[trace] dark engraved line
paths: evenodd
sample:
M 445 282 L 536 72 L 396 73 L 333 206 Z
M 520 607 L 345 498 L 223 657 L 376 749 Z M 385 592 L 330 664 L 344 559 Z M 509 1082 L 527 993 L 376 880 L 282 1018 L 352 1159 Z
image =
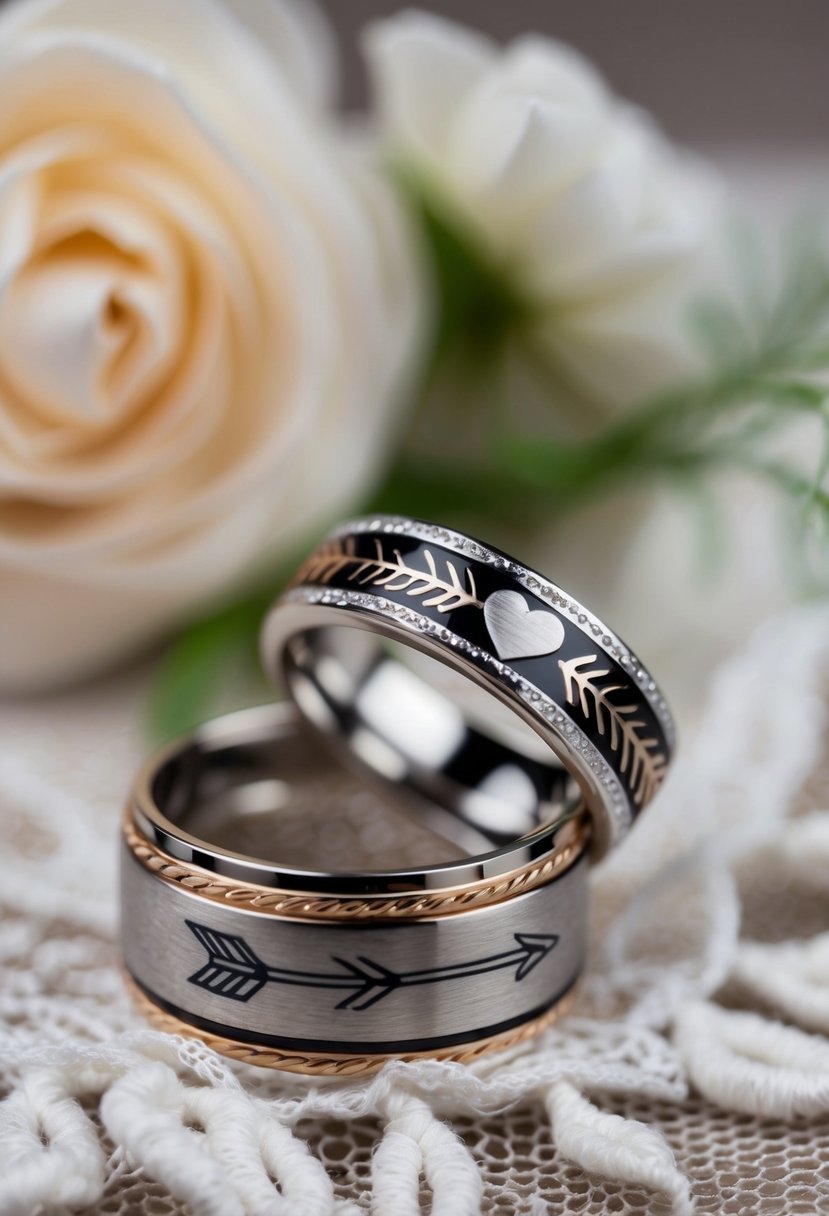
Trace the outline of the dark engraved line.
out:
M 399 988 L 448 981 L 515 967 L 515 981 L 522 981 L 560 940 L 556 934 L 514 933 L 515 948 L 464 963 L 404 972 L 396 972 L 365 956 L 358 956 L 356 962 L 332 955 L 332 961 L 343 969 L 338 972 L 317 972 L 270 966 L 257 955 L 242 937 L 209 928 L 188 920 L 186 924 L 208 954 L 208 961 L 187 979 L 196 986 L 233 1000 L 248 1001 L 268 983 L 348 991 L 335 1008 L 366 1009 Z

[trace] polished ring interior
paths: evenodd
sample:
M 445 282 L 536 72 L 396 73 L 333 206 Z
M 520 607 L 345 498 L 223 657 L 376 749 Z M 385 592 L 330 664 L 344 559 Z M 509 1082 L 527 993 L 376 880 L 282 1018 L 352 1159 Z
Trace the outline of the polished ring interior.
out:
M 624 643 L 589 611 L 537 573 L 469 536 L 408 518 L 373 517 L 342 526 L 308 558 L 269 615 L 262 630 L 262 657 L 273 678 L 283 675 L 300 710 L 358 765 L 416 789 L 466 818 L 466 791 L 487 786 L 492 742 L 479 735 L 471 750 L 469 733 L 444 728 L 451 715 L 445 701 L 406 671 L 393 679 L 383 639 L 404 644 L 455 669 L 509 707 L 543 739 L 578 781 L 593 817 L 594 852 L 600 855 L 622 838 L 636 816 L 659 790 L 670 762 L 674 733 L 672 717 L 652 677 Z M 517 750 L 512 753 L 512 768 L 530 772 L 535 764 Z
M 355 1074 L 375 1068 L 389 1058 L 434 1055 L 469 1060 L 483 1050 L 516 1042 L 550 1022 L 567 1003 L 582 966 L 586 921 L 586 833 L 581 816 L 561 807 L 554 826 L 545 828 L 546 849 L 521 869 L 514 864 L 525 857 L 526 842 L 517 842 L 516 851 L 490 850 L 497 874 L 481 887 L 482 858 L 471 872 L 462 863 L 362 877 L 363 895 L 353 893 L 359 874 L 299 871 L 222 849 L 185 831 L 204 809 L 228 801 L 231 811 L 245 788 L 296 770 L 304 749 L 317 770 L 321 760 L 289 707 L 265 707 L 218 719 L 189 738 L 157 753 L 139 777 L 125 819 L 122 877 L 122 932 L 125 964 L 144 1009 L 165 1029 L 196 1035 L 233 1057 L 293 1071 Z M 454 887 L 459 865 L 479 880 Z
M 563 821 L 581 814 L 580 794 L 561 765 L 536 764 L 532 769 L 537 796 L 530 806 L 525 804 L 521 819 L 527 830 L 507 838 L 445 814 L 424 799 L 409 803 L 436 832 L 472 854 L 428 865 L 378 870 L 319 870 L 284 864 L 275 858 L 255 857 L 213 844 L 193 831 L 193 813 L 209 799 L 229 799 L 233 789 L 248 789 L 268 777 L 332 763 L 299 727 L 294 709 L 284 704 L 247 709 L 206 723 L 185 739 L 170 743 L 148 759 L 134 783 L 129 806 L 131 820 L 138 833 L 167 856 L 229 879 L 287 891 L 345 895 L 374 895 L 442 889 L 491 880 L 543 861 L 560 837 Z M 469 788 L 464 804 L 481 819 L 485 809 L 494 820 L 514 818 L 514 808 L 504 801 Z M 511 757 L 505 748 L 490 748 L 486 772 L 497 775 Z M 471 748 L 477 745 L 478 735 L 470 730 Z

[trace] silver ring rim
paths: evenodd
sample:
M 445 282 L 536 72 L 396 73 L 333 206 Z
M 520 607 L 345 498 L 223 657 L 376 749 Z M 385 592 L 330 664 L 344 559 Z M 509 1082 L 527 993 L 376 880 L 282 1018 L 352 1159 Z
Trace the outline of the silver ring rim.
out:
M 290 691 L 291 639 L 330 626 L 361 628 L 419 650 L 477 682 L 531 726 L 569 770 L 581 786 L 593 818 L 593 858 L 601 858 L 628 834 L 637 813 L 613 766 L 601 756 L 592 739 L 576 725 L 565 721 L 561 706 L 550 700 L 546 718 L 533 703 L 539 701 L 539 689 L 512 676 L 509 680 L 494 673 L 509 667 L 445 628 L 438 631 L 431 620 L 414 610 L 404 610 L 380 596 L 335 588 L 311 581 L 290 587 L 274 603 L 264 621 L 260 637 L 260 652 L 265 669 L 274 683 L 287 682 Z M 491 565 L 581 630 L 591 647 L 617 661 L 662 728 L 669 765 L 677 734 L 670 708 L 649 671 L 617 634 L 573 597 L 532 568 L 466 534 L 424 521 L 404 517 L 375 515 L 341 524 L 322 543 L 368 532 L 409 538 L 446 548 L 463 559 Z
M 301 722 L 297 709 L 288 701 L 249 708 L 220 716 L 157 749 L 145 761 L 134 780 L 128 804 L 136 828 L 145 839 L 173 859 L 228 878 L 264 887 L 312 894 L 370 896 L 453 888 L 500 877 L 532 864 L 542 862 L 556 849 L 559 832 L 583 814 L 583 808 L 567 809 L 561 815 L 507 845 L 463 859 L 416 867 L 369 871 L 312 870 L 282 864 L 220 848 L 192 834 L 167 817 L 154 800 L 152 788 L 161 767 L 185 749 L 195 745 L 211 751 L 263 741 L 295 731 Z

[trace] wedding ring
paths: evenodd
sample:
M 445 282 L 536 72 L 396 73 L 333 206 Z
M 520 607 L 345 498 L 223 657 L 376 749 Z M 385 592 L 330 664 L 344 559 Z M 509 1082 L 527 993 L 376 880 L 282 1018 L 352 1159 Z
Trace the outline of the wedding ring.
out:
M 483 729 L 470 732 L 456 706 L 403 664 L 400 643 L 455 670 L 504 704 L 558 756 L 579 784 L 593 819 L 594 856 L 600 856 L 623 837 L 638 814 L 656 795 L 667 773 L 675 740 L 671 713 L 649 672 L 619 637 L 573 597 L 534 570 L 464 534 L 420 521 L 396 517 L 370 517 L 344 525 L 310 555 L 268 616 L 262 631 L 262 659 L 274 679 L 283 676 L 300 711 L 365 771 L 415 790 L 452 811 L 460 820 L 473 824 L 482 800 L 495 793 L 488 819 L 502 817 L 510 834 L 517 807 L 538 805 L 531 795 L 537 783 L 536 762 L 511 742 L 498 761 L 499 780 L 509 770 L 514 790 L 493 783 L 489 754 L 494 744 Z
M 151 757 L 134 783 L 123 825 L 122 931 L 125 966 L 137 999 L 158 1027 L 198 1038 L 236 1059 L 288 1070 L 323 1075 L 355 1075 L 370 1071 L 391 1058 L 433 1056 L 463 1060 L 520 1041 L 552 1021 L 568 1004 L 583 963 L 587 914 L 586 857 L 589 824 L 569 782 L 559 780 L 556 799 L 545 804 L 540 826 L 518 839 L 469 857 L 434 834 L 429 820 L 400 816 L 381 832 L 379 817 L 349 838 L 351 817 L 368 809 L 373 796 L 325 754 L 291 706 L 261 707 L 217 719 Z M 305 849 L 327 865 L 306 865 L 295 837 L 290 857 L 289 831 L 305 833 Z M 371 864 L 383 839 L 401 853 L 380 869 Z M 486 840 L 481 825 L 468 827 L 468 842 Z M 426 849 L 443 859 L 423 861 Z M 405 835 L 417 831 L 417 848 Z

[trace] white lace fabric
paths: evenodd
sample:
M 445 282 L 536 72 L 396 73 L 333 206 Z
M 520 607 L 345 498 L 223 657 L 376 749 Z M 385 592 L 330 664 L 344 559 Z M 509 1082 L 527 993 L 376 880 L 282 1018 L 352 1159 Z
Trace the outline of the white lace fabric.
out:
M 815 1213 L 829 1210 L 829 765 L 825 752 L 829 690 L 829 610 L 810 606 L 768 623 L 715 675 L 707 710 L 684 733 L 681 755 L 668 787 L 624 847 L 595 873 L 591 961 L 576 1012 L 531 1043 L 470 1067 L 434 1062 L 392 1065 L 364 1082 L 322 1083 L 230 1064 L 199 1043 L 150 1031 L 132 1008 L 119 973 L 117 940 L 117 838 L 120 804 L 144 745 L 138 723 L 142 673 L 48 700 L 0 705 L 0 1216 L 84 1211 L 122 1216 L 328 1216 L 370 1212 L 386 1216 L 473 1216 L 483 1213 Z

